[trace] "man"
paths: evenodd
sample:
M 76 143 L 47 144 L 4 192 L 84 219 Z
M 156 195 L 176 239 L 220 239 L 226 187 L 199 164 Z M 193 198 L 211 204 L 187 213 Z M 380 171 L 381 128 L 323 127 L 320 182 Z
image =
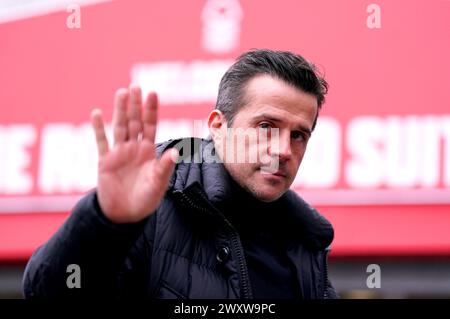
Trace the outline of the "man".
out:
M 134 85 L 116 92 L 113 119 L 114 145 L 110 147 L 105 136 L 101 111 L 94 110 L 91 117 L 99 152 L 98 188 L 82 199 L 66 222 L 50 240 L 33 254 L 27 266 L 24 277 L 24 293 L 27 298 L 82 297 L 211 298 L 333 298 L 337 296 L 327 277 L 327 252 L 333 238 L 333 227 L 289 188 L 296 175 L 327 90 L 327 84 L 316 72 L 313 65 L 294 53 L 266 50 L 255 50 L 243 54 L 226 73 L 220 83 L 216 108 L 210 114 L 208 120 L 210 138 L 173 140 L 155 146 L 157 95 L 151 92 L 142 104 L 140 88 Z M 78 266 L 80 281 L 77 288 L 70 284 L 70 265 Z M 237 131 L 254 132 L 236 144 Z M 217 161 L 202 160 L 209 157 Z

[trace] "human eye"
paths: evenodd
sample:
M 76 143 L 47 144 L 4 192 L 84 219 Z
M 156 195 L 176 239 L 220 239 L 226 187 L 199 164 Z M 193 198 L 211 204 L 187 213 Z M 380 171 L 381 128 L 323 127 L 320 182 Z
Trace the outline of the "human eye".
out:
M 308 139 L 308 138 L 307 134 L 301 131 L 294 131 L 292 132 L 291 133 L 291 138 L 297 141 L 307 141 Z
M 262 129 L 268 129 L 272 127 L 272 125 L 268 122 L 262 122 L 258 124 L 258 127 Z

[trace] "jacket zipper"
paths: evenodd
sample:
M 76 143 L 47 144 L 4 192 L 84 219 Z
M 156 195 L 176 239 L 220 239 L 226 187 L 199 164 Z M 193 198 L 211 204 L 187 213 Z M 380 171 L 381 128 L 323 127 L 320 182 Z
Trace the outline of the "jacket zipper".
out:
M 252 299 L 252 293 L 250 288 L 248 272 L 245 262 L 244 256 L 242 252 L 243 249 L 239 239 L 236 231 L 229 221 L 223 217 L 223 219 L 232 232 L 232 243 L 235 249 L 237 256 L 239 264 L 241 287 L 243 295 L 242 299 Z M 209 210 L 206 208 L 198 205 L 183 192 L 180 191 L 175 192 L 181 194 L 182 200 L 189 204 L 193 208 L 208 214 L 211 214 Z
M 324 289 L 323 296 L 324 299 L 328 299 L 328 288 L 327 290 L 328 282 L 328 264 L 327 262 L 328 250 L 325 250 L 324 257 L 324 281 L 323 285 Z
M 242 252 L 242 246 L 239 240 L 238 236 L 235 231 L 233 231 L 232 240 L 233 244 L 235 247 L 237 253 L 237 257 L 239 262 L 239 267 L 240 271 L 243 295 L 243 299 L 251 299 L 252 297 L 251 291 L 250 289 L 248 271 L 245 262 L 245 258 Z

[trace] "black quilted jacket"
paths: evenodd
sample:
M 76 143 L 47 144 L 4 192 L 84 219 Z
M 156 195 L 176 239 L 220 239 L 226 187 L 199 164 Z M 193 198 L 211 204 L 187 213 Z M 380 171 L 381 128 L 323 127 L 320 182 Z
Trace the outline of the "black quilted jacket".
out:
M 23 290 L 26 298 L 68 298 L 85 297 L 100 298 L 252 298 L 252 291 L 242 245 L 237 231 L 217 208 L 227 197 L 229 185 L 226 181 L 226 172 L 220 163 L 189 163 L 185 161 L 178 164 L 165 196 L 155 213 L 141 222 L 135 224 L 117 225 L 110 222 L 103 215 L 98 204 L 95 191 L 90 193 L 79 202 L 70 216 L 53 237 L 36 251 L 29 261 L 24 275 Z M 327 252 L 333 238 L 333 229 L 331 224 L 293 192 L 289 190 L 281 197 L 283 220 L 289 241 L 286 253 L 296 268 L 297 278 L 302 296 L 306 299 L 321 298 L 336 298 L 337 294 L 327 278 Z M 80 267 L 81 288 L 68 288 L 67 280 L 71 272 L 67 267 L 73 263 Z M 190 139 L 192 150 L 182 155 L 184 159 L 201 153 L 210 140 Z M 172 140 L 158 145 L 158 153 L 175 144 L 180 140 Z

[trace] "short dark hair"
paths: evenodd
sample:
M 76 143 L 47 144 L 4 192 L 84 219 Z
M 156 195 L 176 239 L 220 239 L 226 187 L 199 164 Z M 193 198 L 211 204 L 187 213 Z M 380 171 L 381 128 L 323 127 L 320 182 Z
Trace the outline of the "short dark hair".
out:
M 244 98 L 245 91 L 243 89 L 250 79 L 258 75 L 265 74 L 275 77 L 282 80 L 298 89 L 316 96 L 319 111 L 325 100 L 325 95 L 328 90 L 328 85 L 324 78 L 317 71 L 315 65 L 309 62 L 300 55 L 286 51 L 276 51 L 265 49 L 254 49 L 239 56 L 235 63 L 229 68 L 222 78 L 219 87 L 218 96 L 216 104 L 216 108 L 222 112 L 230 126 L 236 114 L 245 103 Z M 317 121 L 317 115 L 313 124 L 313 130 Z

